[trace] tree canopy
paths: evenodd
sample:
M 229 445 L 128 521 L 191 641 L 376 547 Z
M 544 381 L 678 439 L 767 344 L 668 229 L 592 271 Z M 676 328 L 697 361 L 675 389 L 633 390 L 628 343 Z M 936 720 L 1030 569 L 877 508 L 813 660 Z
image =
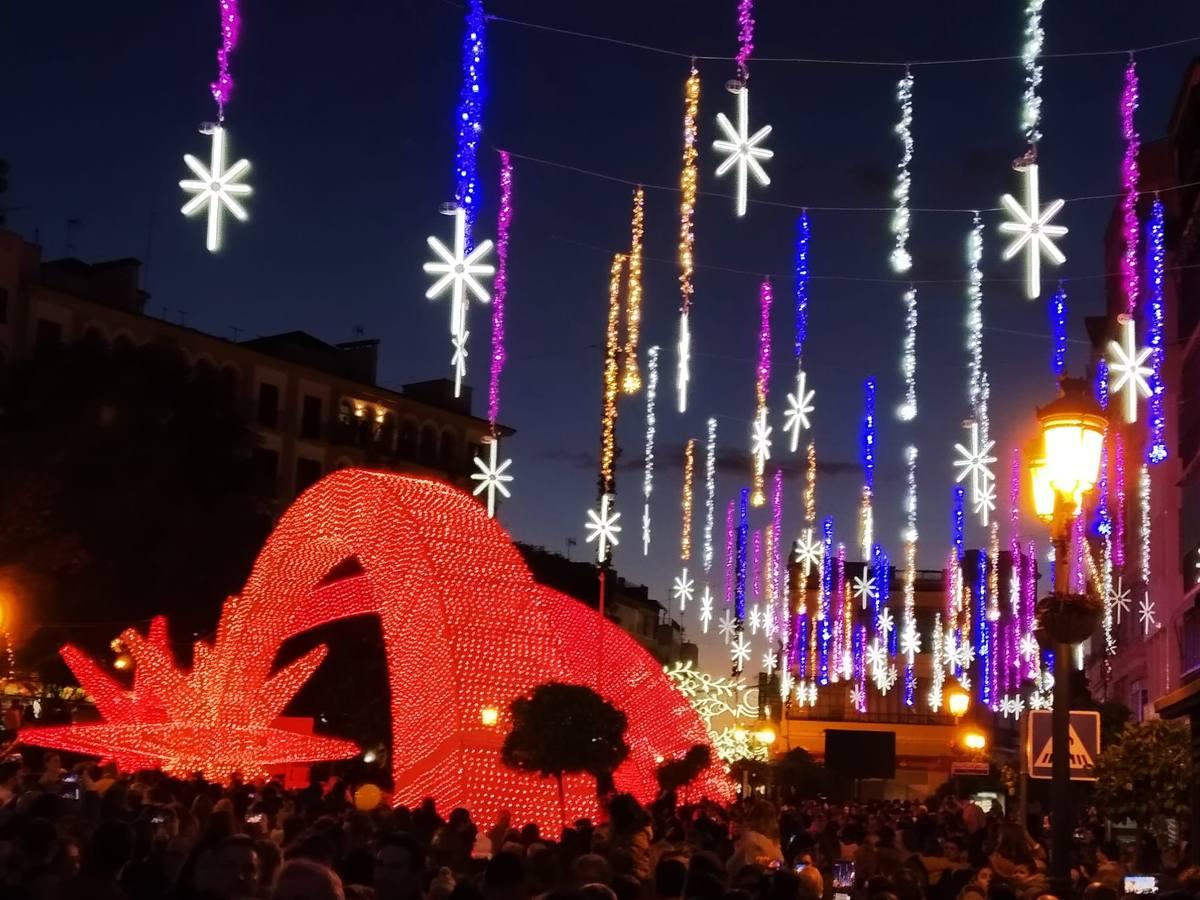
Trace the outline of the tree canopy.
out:
M 1097 779 L 1095 801 L 1099 811 L 1114 821 L 1132 820 L 1142 826 L 1159 828 L 1165 818 L 1186 818 L 1190 812 L 1189 777 L 1191 769 L 1188 727 L 1180 722 L 1157 719 L 1125 726 L 1117 742 L 1103 749 L 1096 763 Z

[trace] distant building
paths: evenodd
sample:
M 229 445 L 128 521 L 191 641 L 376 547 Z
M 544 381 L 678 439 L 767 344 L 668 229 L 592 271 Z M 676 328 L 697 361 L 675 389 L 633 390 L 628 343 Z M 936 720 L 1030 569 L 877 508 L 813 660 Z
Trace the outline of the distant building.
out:
M 697 646 L 684 640 L 682 626 L 670 617 L 662 605 L 650 597 L 647 586 L 629 583 L 610 570 L 605 574 L 604 615 L 633 637 L 663 665 L 689 661 L 696 665 L 698 658 Z M 543 548 L 517 543 L 517 547 L 538 582 L 570 596 L 594 609 L 599 609 L 599 581 L 597 567 L 590 561 L 573 560 Z
M 474 460 L 489 433 L 488 421 L 472 415 L 470 388 L 455 399 L 450 381 L 442 379 L 405 385 L 398 392 L 377 385 L 377 339 L 329 344 L 300 330 L 235 342 L 145 314 L 148 295 L 139 288 L 140 262 L 132 258 L 89 264 L 73 259 L 43 261 L 40 247 L 0 229 L 0 367 L 24 359 L 40 346 L 95 340 L 116 349 L 156 342 L 174 348 L 198 373 L 205 369 L 226 379 L 257 438 L 254 454 L 265 496 L 274 497 L 274 511 L 281 511 L 294 497 L 329 471 L 357 464 L 436 477 L 464 488 L 473 487 Z

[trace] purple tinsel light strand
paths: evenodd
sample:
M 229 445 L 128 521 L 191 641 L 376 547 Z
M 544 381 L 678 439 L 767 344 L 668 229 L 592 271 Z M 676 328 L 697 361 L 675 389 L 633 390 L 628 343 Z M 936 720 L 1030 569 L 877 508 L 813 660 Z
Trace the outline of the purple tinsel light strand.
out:
M 748 519 L 749 488 L 742 488 L 739 494 L 736 551 L 735 582 L 734 600 L 735 604 L 735 616 L 740 626 L 745 618 L 746 585 L 747 567 Z
M 751 541 L 751 553 L 750 562 L 751 582 L 750 595 L 751 599 L 758 599 L 762 597 L 763 534 L 761 529 L 756 529 L 752 532 Z
M 753 0 L 739 0 L 738 9 L 738 32 L 739 48 L 736 59 L 738 79 L 744 84 L 749 80 L 748 62 L 754 48 L 753 41 L 755 22 L 753 16 Z
M 829 684 L 829 645 L 831 636 L 830 621 L 833 565 L 833 546 L 832 542 L 834 525 L 832 517 L 826 517 L 822 524 L 823 542 L 823 562 L 821 574 L 820 608 L 818 612 L 819 621 L 814 627 L 820 629 L 818 650 L 819 666 L 819 680 L 822 685 Z
M 807 667 L 808 657 L 807 647 L 808 631 L 808 617 L 806 613 L 802 613 L 797 617 L 796 638 L 793 644 L 793 658 L 796 664 L 798 677 L 803 680 L 808 677 Z
M 504 334 L 505 303 L 507 292 L 507 261 L 509 242 L 509 230 L 512 219 L 512 168 L 509 152 L 499 151 L 501 167 L 500 176 L 500 205 L 498 219 L 496 248 L 497 252 L 497 264 L 493 286 L 491 349 L 491 362 L 489 388 L 488 418 L 494 436 L 500 408 L 500 378 L 505 363 Z
M 1148 383 L 1151 392 L 1148 402 L 1148 421 L 1149 439 L 1146 455 L 1147 463 L 1158 464 L 1165 460 L 1168 454 L 1165 436 L 1165 430 L 1163 365 L 1164 361 L 1164 295 L 1165 261 L 1164 209 L 1157 196 L 1153 202 L 1148 231 L 1147 273 L 1149 288 L 1145 312 L 1147 320 L 1148 345 L 1151 350 L 1149 362 L 1152 370 Z
M 857 712 L 865 714 L 867 701 L 865 658 L 866 630 L 865 625 L 859 625 L 855 630 L 853 642 L 853 653 L 854 675 L 859 690 L 860 702 Z
M 999 662 L 996 651 L 998 639 L 998 622 L 990 621 L 985 624 L 989 631 L 990 641 L 993 652 L 988 656 L 987 669 L 990 698 L 991 696 L 990 706 L 993 712 L 998 711 L 999 702 L 998 679 Z
M 1066 294 L 1064 286 L 1060 283 L 1057 290 L 1048 301 L 1048 309 L 1052 339 L 1052 369 L 1055 375 L 1060 377 L 1064 374 L 1066 366 L 1067 339 L 1066 328 L 1067 323 Z
M 1022 581 L 1022 635 L 1032 638 L 1034 633 L 1035 627 L 1037 568 L 1036 545 L 1032 541 L 1028 543 L 1024 561 L 1024 577 Z M 1037 674 L 1037 661 L 1036 654 L 1028 660 L 1027 678 L 1034 678 Z
M 841 669 L 846 647 L 845 621 L 844 610 L 846 602 L 845 589 L 845 548 L 844 544 L 839 544 L 836 552 L 832 600 L 836 607 L 837 612 L 832 616 L 833 620 L 834 647 L 833 651 L 836 670 Z
M 964 502 L 965 493 L 962 485 L 955 485 L 952 491 L 952 536 L 957 558 L 961 560 L 965 551 L 965 525 Z
M 1010 527 L 1012 540 L 1017 542 L 1019 534 L 1020 512 L 1019 502 L 1021 475 L 1021 454 L 1019 448 L 1014 447 L 1011 454 L 1009 498 Z
M 982 677 L 979 678 L 981 702 L 986 706 L 991 706 L 991 684 L 986 676 L 989 666 L 990 644 L 989 640 L 990 632 L 987 614 L 988 604 L 987 554 L 980 549 L 978 556 L 977 575 L 974 594 L 976 609 L 973 615 L 976 638 L 976 652 L 979 663 Z
M 808 318 L 808 285 L 809 281 L 808 258 L 808 251 L 810 228 L 806 210 L 802 211 L 797 220 L 794 270 L 795 288 L 795 323 L 794 354 L 797 361 L 802 360 L 803 348 L 807 336 Z
M 1116 568 L 1124 567 L 1125 561 L 1125 523 L 1126 489 L 1124 440 L 1122 432 L 1114 429 L 1113 453 L 1116 503 L 1113 512 L 1113 537 L 1112 560 Z
M 773 474 L 771 503 L 772 507 L 771 534 L 771 582 L 775 591 L 771 601 L 781 600 L 786 604 L 787 594 L 782 581 L 784 577 L 782 535 L 783 473 L 778 467 Z
M 455 202 L 464 209 L 466 224 L 466 242 L 468 251 L 474 248 L 473 234 L 479 205 L 477 194 L 478 189 L 477 156 L 481 134 L 485 90 L 483 77 L 485 42 L 485 17 L 482 0 L 468 0 L 468 5 L 462 51 L 462 78 L 456 115 L 457 140 L 455 162 Z
M 1139 295 L 1139 274 L 1137 266 L 1137 250 L 1138 228 L 1136 207 L 1139 177 L 1138 158 L 1139 140 L 1134 121 L 1134 116 L 1138 106 L 1138 79 L 1135 61 L 1131 56 L 1125 72 L 1120 104 L 1122 136 L 1125 142 L 1125 147 L 1121 170 L 1123 194 L 1121 206 L 1122 212 L 1122 230 L 1124 245 L 1120 265 L 1120 269 L 1126 300 L 1126 313 L 1133 315 Z
M 731 500 L 727 505 L 726 530 L 725 587 L 724 601 L 727 606 L 733 603 L 735 580 L 735 560 L 736 548 L 735 525 L 735 502 Z
M 890 563 L 887 554 L 879 544 L 874 544 L 872 558 L 872 575 L 875 579 L 876 593 L 872 613 L 872 623 L 877 635 L 881 634 L 882 630 L 879 626 L 879 616 L 888 603 L 890 580 Z
M 231 99 L 233 87 L 233 80 L 229 71 L 230 58 L 238 43 L 241 23 L 237 0 L 219 0 L 221 45 L 217 52 L 219 70 L 217 79 L 210 84 L 211 93 L 218 106 L 218 120 L 224 122 L 224 109 Z

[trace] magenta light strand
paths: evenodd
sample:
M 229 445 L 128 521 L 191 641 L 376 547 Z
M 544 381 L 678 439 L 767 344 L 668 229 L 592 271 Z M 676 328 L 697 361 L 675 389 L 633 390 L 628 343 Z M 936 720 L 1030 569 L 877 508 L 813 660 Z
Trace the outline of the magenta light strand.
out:
M 1139 99 L 1138 80 L 1135 62 L 1131 56 L 1125 72 L 1121 100 L 1121 125 L 1125 148 L 1122 163 L 1122 229 L 1124 246 L 1120 264 L 1121 277 L 1126 301 L 1126 312 L 1132 316 L 1137 303 L 1140 285 L 1140 276 L 1137 263 L 1138 224 L 1137 219 L 1137 194 L 1139 178 L 1138 159 L 1139 140 L 1134 121 Z
M 1113 453 L 1114 459 L 1116 504 L 1113 513 L 1113 538 L 1112 559 L 1115 568 L 1122 568 L 1125 563 L 1125 520 L 1126 498 L 1125 453 L 1123 436 L 1120 430 L 1114 432 Z
M 491 349 L 488 418 L 494 436 L 500 408 L 500 378 L 506 359 L 504 344 L 505 306 L 507 291 L 507 261 L 509 245 L 509 231 L 513 216 L 512 195 L 512 167 L 509 153 L 501 149 L 499 153 L 501 166 L 500 177 L 500 202 L 496 240 L 497 265 L 493 286 Z
M 769 280 L 764 280 L 760 287 L 760 319 L 758 363 L 756 370 L 756 398 L 759 404 L 765 404 L 768 393 L 771 365 L 770 322 L 770 314 L 773 297 L 772 288 Z
M 735 531 L 735 501 L 730 500 L 727 507 L 725 536 L 726 542 L 726 553 L 724 570 L 725 574 L 725 584 L 724 601 L 727 606 L 733 603 L 735 575 L 734 569 L 735 565 L 736 544 Z
M 771 504 L 772 504 L 771 541 L 772 558 L 770 562 L 772 575 L 771 581 L 775 593 L 771 600 L 786 602 L 787 598 L 783 588 L 782 580 L 784 576 L 782 540 L 783 473 L 778 467 L 773 474 Z
M 739 48 L 736 58 L 738 78 L 744 85 L 748 80 L 748 62 L 754 48 L 753 39 L 755 22 L 753 16 L 753 0 L 739 0 L 738 9 L 738 32 Z
M 759 600 L 763 595 L 763 584 L 762 580 L 763 568 L 763 533 L 761 529 L 755 529 L 752 534 L 751 557 L 751 597 Z
M 233 82 L 229 69 L 231 55 L 237 45 L 240 33 L 241 21 L 236 0 L 219 0 L 221 45 L 217 52 L 217 57 L 219 69 L 217 79 L 210 84 L 211 93 L 217 104 L 219 121 L 224 121 L 224 111 L 232 96 Z

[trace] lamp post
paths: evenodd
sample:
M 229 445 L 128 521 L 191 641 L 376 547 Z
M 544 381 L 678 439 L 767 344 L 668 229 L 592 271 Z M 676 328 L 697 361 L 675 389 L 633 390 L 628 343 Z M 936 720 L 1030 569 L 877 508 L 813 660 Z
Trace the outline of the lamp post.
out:
M 1049 875 L 1060 893 L 1069 886 L 1071 848 L 1069 727 L 1070 717 L 1069 664 L 1072 645 L 1088 637 L 1098 624 L 1098 608 L 1085 597 L 1070 594 L 1069 567 L 1072 522 L 1080 514 L 1083 495 L 1093 488 L 1098 478 L 1106 419 L 1091 394 L 1087 380 L 1064 377 L 1060 381 L 1060 396 L 1037 412 L 1041 435 L 1041 452 L 1032 455 L 1029 463 L 1035 512 L 1039 518 L 1050 523 L 1055 565 L 1053 592 L 1038 603 L 1038 629 L 1043 643 L 1054 647 L 1054 697 L 1052 719 L 1052 827 Z

